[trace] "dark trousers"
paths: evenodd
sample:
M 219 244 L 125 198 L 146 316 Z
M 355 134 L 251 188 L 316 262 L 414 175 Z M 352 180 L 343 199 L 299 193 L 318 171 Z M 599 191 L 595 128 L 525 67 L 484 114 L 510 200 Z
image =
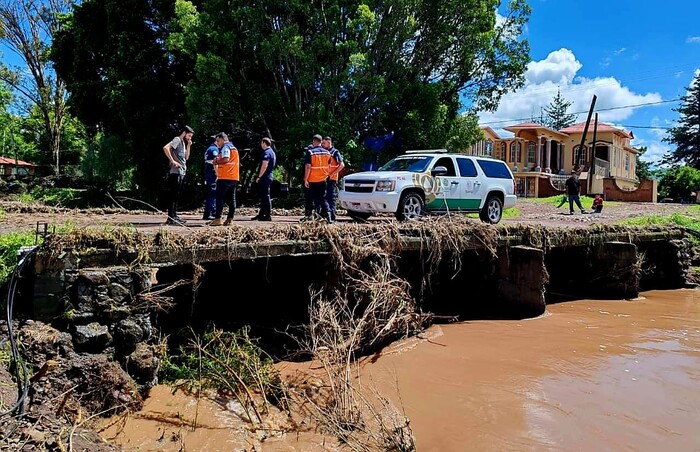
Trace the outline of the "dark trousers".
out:
M 569 203 L 570 211 L 572 214 L 574 212 L 574 208 L 573 206 L 575 202 L 577 206 L 583 213 L 584 209 L 580 200 L 580 195 L 578 194 L 570 194 L 568 195 L 569 199 Z
M 313 204 L 313 210 L 323 218 L 323 219 L 330 220 L 328 203 L 326 199 L 326 193 L 327 181 L 323 180 L 325 181 L 319 182 L 309 182 L 309 191 Z
M 203 217 L 206 219 L 214 215 L 216 211 L 216 175 L 211 176 L 207 175 L 205 178 L 205 189 L 204 212 Z
M 179 198 L 181 192 L 184 185 L 185 176 L 180 174 L 174 174 L 170 173 L 172 174 L 168 174 L 168 178 L 166 184 L 168 195 L 168 216 L 172 219 L 177 219 L 177 205 Z
M 265 219 L 271 217 L 271 203 L 270 190 L 272 182 L 272 178 L 264 178 L 259 180 L 259 186 L 260 208 L 258 215 L 258 219 Z
M 326 200 L 328 204 L 329 214 L 332 221 L 336 221 L 336 211 L 337 189 L 337 181 L 329 178 L 327 181 L 326 194 Z
M 304 187 L 304 201 L 305 203 L 304 208 L 305 216 L 309 217 L 310 216 L 311 216 L 314 210 L 313 198 L 311 194 L 311 189 L 309 188 Z
M 239 181 L 223 179 L 218 179 L 216 185 L 216 209 L 215 218 L 221 218 L 223 211 L 224 203 L 228 206 L 227 218 L 232 219 L 234 215 L 236 207 L 236 189 Z

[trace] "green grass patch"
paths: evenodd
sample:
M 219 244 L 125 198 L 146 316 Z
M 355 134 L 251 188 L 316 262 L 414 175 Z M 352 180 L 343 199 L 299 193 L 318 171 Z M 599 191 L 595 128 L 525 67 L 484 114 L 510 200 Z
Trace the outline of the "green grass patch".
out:
M 81 190 L 69 188 L 59 188 L 37 187 L 31 191 L 31 197 L 35 200 L 47 205 L 58 207 L 73 207 L 79 202 L 82 194 L 85 190 Z
M 257 344 L 256 340 L 249 337 L 247 327 L 234 332 L 212 329 L 199 336 L 192 332 L 186 345 L 180 346 L 176 354 L 163 356 L 161 368 L 161 376 L 165 382 L 184 384 L 192 388 L 210 388 L 235 394 L 243 400 L 246 394 L 254 392 L 266 399 L 278 402 L 283 398 L 283 390 L 280 375 L 273 365 L 273 361 Z
M 16 232 L 0 235 L 0 285 L 2 285 L 8 280 L 19 260 L 18 251 L 23 246 L 27 246 L 34 245 L 35 235 L 33 231 L 26 231 L 24 232 Z
M 638 226 L 650 226 L 654 225 L 659 226 L 680 226 L 696 232 L 700 235 L 700 206 L 694 206 L 683 213 L 674 213 L 666 216 L 656 215 L 645 216 L 632 218 L 620 221 L 619 224 L 623 225 Z M 700 245 L 700 240 L 694 234 L 689 237 L 696 245 Z

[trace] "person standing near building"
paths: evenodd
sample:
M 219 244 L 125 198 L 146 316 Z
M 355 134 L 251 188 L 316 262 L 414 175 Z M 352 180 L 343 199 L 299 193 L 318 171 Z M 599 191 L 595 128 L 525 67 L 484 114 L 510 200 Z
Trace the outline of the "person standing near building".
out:
M 260 200 L 260 208 L 258 214 L 251 220 L 266 221 L 271 221 L 271 206 L 270 189 L 273 179 L 273 172 L 276 166 L 276 155 L 271 146 L 271 142 L 270 138 L 264 137 L 261 141 L 261 147 L 263 151 L 259 173 L 256 182 L 258 183 Z
M 214 161 L 217 175 L 216 190 L 216 207 L 215 218 L 210 224 L 211 226 L 230 225 L 234 216 L 236 207 L 236 191 L 239 180 L 240 163 L 238 149 L 228 140 L 228 136 L 222 132 L 216 135 L 216 142 L 220 149 L 220 153 Z M 223 211 L 224 204 L 228 205 L 227 219 L 222 222 L 221 218 Z
M 329 207 L 326 198 L 326 189 L 329 172 L 330 158 L 330 152 L 321 146 L 322 139 L 321 135 L 313 135 L 312 144 L 312 148 L 307 151 L 305 161 L 304 185 L 308 190 L 313 203 L 314 212 L 329 223 L 332 223 L 329 213 Z
M 206 149 L 204 157 L 204 174 L 205 196 L 203 220 L 212 220 L 215 218 L 216 206 L 216 179 L 217 179 L 214 161 L 219 154 L 219 148 L 215 141 Z
M 345 167 L 342 154 L 335 148 L 333 146 L 331 137 L 327 136 L 324 137 L 321 145 L 330 152 L 331 159 L 330 157 L 329 174 L 326 190 L 326 199 L 329 207 L 329 215 L 332 222 L 336 222 L 336 211 L 337 189 L 337 185 L 340 173 Z
M 186 172 L 186 162 L 189 158 L 194 130 L 189 126 L 185 125 L 181 130 L 179 134 L 163 147 L 163 151 L 169 162 L 169 169 L 166 187 L 168 194 L 168 217 L 165 224 L 184 224 L 186 221 L 177 216 L 177 204 L 184 184 Z
M 574 202 L 580 210 L 582 214 L 586 213 L 586 212 L 581 203 L 580 199 L 581 183 L 579 179 L 578 174 L 575 170 L 571 170 L 571 175 L 565 182 L 569 203 L 570 211 L 570 215 L 574 215 Z

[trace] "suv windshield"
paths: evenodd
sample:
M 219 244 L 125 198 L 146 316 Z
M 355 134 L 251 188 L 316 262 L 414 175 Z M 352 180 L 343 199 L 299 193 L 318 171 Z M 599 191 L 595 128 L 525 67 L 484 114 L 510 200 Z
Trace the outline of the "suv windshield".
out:
M 425 172 L 433 158 L 430 156 L 413 156 L 407 157 L 403 156 L 392 159 L 380 168 L 379 171 L 400 171 L 421 172 Z

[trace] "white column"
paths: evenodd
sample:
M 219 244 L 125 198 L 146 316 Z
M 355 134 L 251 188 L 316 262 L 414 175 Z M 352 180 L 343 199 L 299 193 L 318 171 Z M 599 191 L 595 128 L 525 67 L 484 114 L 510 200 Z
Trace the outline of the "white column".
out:
M 551 148 L 552 140 L 551 138 L 547 138 L 546 147 L 546 153 L 545 166 L 545 172 L 550 173 L 551 173 L 550 163 L 551 161 Z
M 541 153 L 542 155 L 541 148 L 541 136 L 537 137 L 536 158 L 536 166 L 534 170 L 534 171 L 539 172 L 541 171 Z

